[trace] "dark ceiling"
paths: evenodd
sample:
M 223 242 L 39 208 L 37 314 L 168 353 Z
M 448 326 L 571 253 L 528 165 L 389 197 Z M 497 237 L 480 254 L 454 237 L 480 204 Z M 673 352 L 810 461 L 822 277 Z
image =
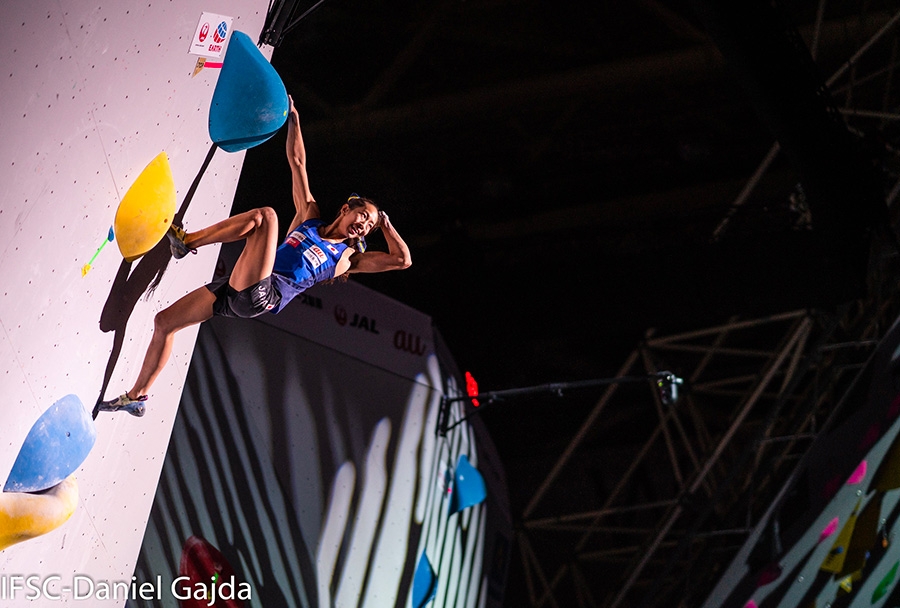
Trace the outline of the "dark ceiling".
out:
M 860 294 L 862 262 L 834 268 L 831 252 L 861 251 L 876 212 L 864 193 L 836 205 L 844 213 L 830 214 L 829 160 L 851 158 L 882 173 L 895 172 L 899 120 L 848 115 L 847 110 L 897 112 L 897 84 L 867 88 L 862 77 L 890 66 L 896 57 L 896 29 L 834 83 L 827 96 L 814 93 L 897 10 L 893 2 L 784 2 L 774 14 L 786 20 L 781 31 L 746 15 L 769 14 L 769 3 L 740 2 L 741 9 L 723 16 L 711 1 L 553 2 L 546 0 L 328 0 L 296 25 L 275 50 L 273 61 L 299 111 L 308 154 L 311 188 L 328 216 L 354 191 L 379 201 L 411 247 L 414 265 L 404 272 L 358 277 L 359 281 L 431 315 L 461 367 L 472 371 L 486 390 L 609 376 L 649 326 L 669 331 L 708 326 L 737 314 L 757 314 L 839 303 Z M 484 414 L 508 469 L 514 515 L 528 489 L 520 458 L 563 444 L 573 425 L 558 411 L 500 408 Z M 272 204 L 287 222 L 292 212 L 283 133 L 248 153 L 236 200 L 236 210 Z M 741 205 L 734 203 L 778 138 L 784 147 Z M 854 187 L 871 176 L 864 171 L 839 183 L 837 189 Z M 802 35 L 801 48 L 784 46 L 792 25 Z M 824 131 L 839 123 L 847 139 L 818 137 Z M 783 109 L 797 99 L 814 105 Z M 821 5 L 821 28 L 813 27 Z M 572 412 L 584 412 L 576 398 Z

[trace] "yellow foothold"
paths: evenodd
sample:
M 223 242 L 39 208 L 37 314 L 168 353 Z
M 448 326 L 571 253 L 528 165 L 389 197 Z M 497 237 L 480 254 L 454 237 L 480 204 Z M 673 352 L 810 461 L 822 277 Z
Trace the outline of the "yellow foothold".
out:
M 91 265 L 89 264 L 87 264 L 82 268 L 81 273 L 82 271 L 82 277 L 86 276 L 86 274 L 90 271 L 91 267 Z
M 126 193 L 118 207 L 114 223 L 114 230 L 120 251 L 127 262 L 131 262 L 149 252 L 165 235 L 170 225 L 170 219 L 175 215 L 176 197 L 175 187 L 170 166 L 165 152 L 161 152 L 141 173 Z
M 0 492 L 0 551 L 12 545 L 45 534 L 57 528 L 70 518 L 78 504 L 78 486 L 73 474 L 41 494 L 36 493 Z

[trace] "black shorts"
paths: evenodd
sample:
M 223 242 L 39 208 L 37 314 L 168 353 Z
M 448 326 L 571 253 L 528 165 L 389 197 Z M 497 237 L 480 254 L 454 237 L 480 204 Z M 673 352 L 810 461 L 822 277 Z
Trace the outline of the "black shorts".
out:
M 214 316 L 246 318 L 252 318 L 273 310 L 281 302 L 281 295 L 277 288 L 273 285 L 271 276 L 241 291 L 235 290 L 228 282 L 230 277 L 226 276 L 216 280 L 206 286 L 216 297 L 213 307 Z

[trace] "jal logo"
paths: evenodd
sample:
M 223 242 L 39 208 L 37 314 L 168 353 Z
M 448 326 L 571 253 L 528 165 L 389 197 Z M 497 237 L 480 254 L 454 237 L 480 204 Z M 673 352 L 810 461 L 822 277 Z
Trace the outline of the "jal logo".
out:
M 209 31 L 209 23 L 204 23 L 199 33 L 198 37 L 200 42 L 204 42 L 208 35 Z
M 356 328 L 375 334 L 380 334 L 376 327 L 376 320 L 358 314 L 354 314 L 354 317 L 349 326 Z
M 426 353 L 427 347 L 427 343 L 419 336 L 407 332 L 403 330 L 398 330 L 394 335 L 393 341 L 394 347 L 399 350 L 420 356 Z
M 217 27 L 214 36 L 214 41 L 217 43 L 222 43 L 225 39 L 228 29 L 226 22 L 222 21 Z
M 380 334 L 376 326 L 376 320 L 354 312 L 353 319 L 349 321 L 349 327 L 358 329 L 375 334 Z M 340 306 L 336 306 L 334 310 L 335 320 L 339 325 L 344 326 L 348 325 L 349 316 L 346 310 Z

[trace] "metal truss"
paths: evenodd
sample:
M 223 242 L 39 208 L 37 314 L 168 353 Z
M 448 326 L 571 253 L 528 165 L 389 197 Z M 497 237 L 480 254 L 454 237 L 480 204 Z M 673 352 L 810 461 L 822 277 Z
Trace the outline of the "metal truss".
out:
M 652 383 L 632 388 L 609 384 L 522 511 L 516 542 L 531 606 L 621 607 L 698 606 L 835 410 L 898 313 L 898 278 L 896 239 L 876 242 L 871 256 L 868 297 L 832 311 L 797 310 L 760 318 L 736 318 L 714 327 L 666 336 L 648 330 L 644 341 L 631 352 L 617 372 L 622 377 L 670 370 L 686 380 L 682 400 L 664 405 Z M 887 180 L 886 201 L 894 217 L 893 203 L 899 194 L 900 100 L 895 92 L 900 13 L 882 15 L 873 34 L 828 78 L 828 86 L 843 105 L 839 110 L 854 133 L 882 138 L 889 161 L 882 167 Z M 720 240 L 780 151 L 775 143 L 712 236 Z M 822 24 L 827 21 L 828 3 L 821 1 L 807 39 L 814 56 L 820 51 Z M 646 423 L 623 428 L 621 420 L 633 420 L 636 411 Z M 571 491 L 579 480 L 591 480 L 580 497 Z M 865 62 L 866 53 L 880 46 L 879 60 Z M 890 218 L 896 234 L 896 217 Z
M 651 336 L 630 354 L 618 373 L 624 377 L 671 368 L 685 378 L 684 396 L 676 404 L 664 405 L 652 382 L 638 391 L 629 392 L 610 384 L 526 507 L 517 539 L 532 606 L 679 606 L 678 598 L 693 597 L 714 581 L 715 569 L 698 567 L 697 563 L 718 564 L 737 548 L 823 426 L 823 422 L 852 383 L 897 311 L 892 302 L 875 299 L 836 314 L 798 310 L 759 319 L 737 319 L 716 327 L 668 336 Z M 620 409 L 645 411 L 654 418 L 642 445 L 621 470 L 607 472 L 616 482 L 594 509 L 569 511 L 553 487 L 567 469 L 594 457 L 589 446 L 601 420 Z M 648 474 L 670 478 L 669 492 L 650 495 L 640 488 Z M 607 597 L 595 597 L 596 590 L 605 588 Z M 556 549 L 541 553 L 540 546 Z M 597 584 L 600 579 L 616 585 Z

